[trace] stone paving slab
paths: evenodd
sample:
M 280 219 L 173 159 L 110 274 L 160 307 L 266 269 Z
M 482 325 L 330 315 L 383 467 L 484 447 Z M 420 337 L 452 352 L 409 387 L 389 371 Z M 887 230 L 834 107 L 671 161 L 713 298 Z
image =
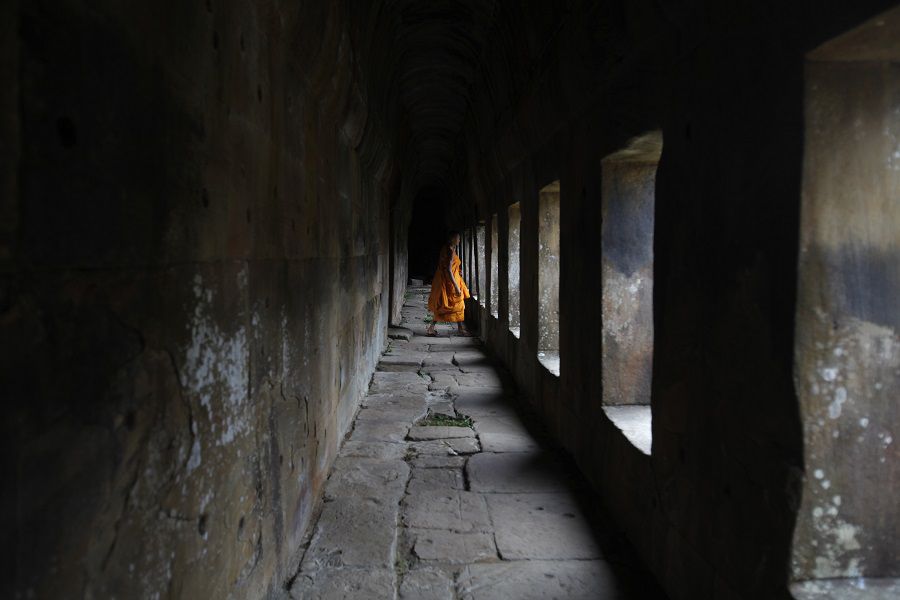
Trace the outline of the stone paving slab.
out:
M 425 561 L 433 561 L 446 564 L 469 564 L 481 561 L 497 559 L 497 554 L 492 535 L 484 533 L 460 533 L 440 530 L 410 529 L 410 533 L 414 536 L 413 553 L 419 559 Z
M 416 442 L 412 442 L 408 445 L 412 453 L 418 455 L 454 456 L 472 454 L 480 452 L 481 448 L 477 438 L 454 438 L 456 439 L 435 440 Z
M 409 430 L 408 439 L 416 441 L 434 440 L 475 437 L 475 431 L 469 427 L 453 426 L 412 426 Z
M 410 495 L 431 490 L 439 492 L 464 489 L 464 481 L 462 469 L 450 468 L 440 469 L 432 468 L 430 469 L 413 469 L 411 477 L 407 486 L 406 493 Z
M 491 564 L 470 565 L 461 574 L 458 585 L 458 597 L 462 600 L 536 600 L 555 599 L 578 600 L 623 600 L 628 597 L 618 582 L 616 575 L 604 560 L 586 561 L 513 561 Z
M 377 442 L 381 441 L 394 442 L 401 442 L 405 440 L 410 427 L 409 423 L 401 421 L 394 422 L 380 421 L 370 421 L 362 420 L 355 423 L 354 428 L 349 439 L 354 441 Z
M 416 373 L 403 373 L 381 372 L 374 372 L 372 382 L 373 386 L 377 384 L 404 384 L 420 382 L 421 378 Z M 372 392 L 377 393 L 373 389 Z
M 404 491 L 410 475 L 410 468 L 404 460 L 386 460 L 375 458 L 340 457 L 336 459 L 333 471 L 326 484 L 324 494 L 326 500 L 352 496 L 359 498 L 373 498 L 386 502 L 397 502 Z
M 426 529 L 442 529 L 457 532 L 471 532 L 475 531 L 490 532 L 492 528 L 486 502 L 484 495 L 460 490 L 438 491 L 429 490 L 411 494 L 405 497 L 401 510 L 402 520 L 407 527 Z
M 461 468 L 465 466 L 466 456 L 457 456 L 421 455 L 409 459 L 408 461 L 411 467 L 419 469 Z
M 458 411 L 471 416 L 504 416 L 517 418 L 517 413 L 506 396 L 506 392 L 502 390 L 478 391 L 468 388 L 460 389 L 454 399 L 454 403 Z
M 484 452 L 520 452 L 539 451 L 541 448 L 540 444 L 524 425 L 518 415 L 513 414 L 480 416 L 476 421 L 474 427 L 477 432 Z
M 469 387 L 479 389 L 491 388 L 502 389 L 509 386 L 504 386 L 504 378 L 499 375 L 495 372 L 475 372 L 471 373 L 460 373 L 454 376 L 459 387 Z
M 496 453 L 511 452 L 531 452 L 538 451 L 541 446 L 534 438 L 529 435 L 510 434 L 502 433 L 486 433 L 478 435 L 484 452 Z
M 401 364 L 379 364 L 376 368 L 377 371 L 382 372 L 409 372 L 418 373 L 421 367 L 417 366 L 413 366 Z
M 412 410 L 420 410 L 425 408 L 427 401 L 421 394 L 414 396 L 399 394 L 371 394 L 363 399 L 362 406 L 369 408 L 400 408 Z
M 307 550 L 301 564 L 301 573 L 311 573 L 322 569 L 347 566 L 377 568 L 393 568 L 395 561 L 395 548 L 397 532 L 398 506 L 369 499 L 362 499 L 350 496 L 338 498 L 325 503 Z
M 393 598 L 395 586 L 396 576 L 393 569 L 384 569 L 368 570 L 344 568 L 323 569 L 311 574 L 302 574 L 295 580 L 290 592 L 291 598 L 295 600 L 368 600 L 379 598 Z
M 452 416 L 455 414 L 454 403 L 450 400 L 439 399 L 428 403 L 428 408 L 432 413 L 441 414 Z
M 432 380 L 441 375 L 450 375 L 451 377 L 455 374 L 460 372 L 460 369 L 454 365 L 450 364 L 445 364 L 443 365 L 428 365 L 420 367 L 420 372 L 425 375 L 429 376 Z M 455 379 L 451 382 L 446 383 L 447 386 L 456 386 Z
M 457 367 L 461 373 L 476 373 L 491 374 L 495 372 L 495 368 L 487 364 L 483 365 L 475 364 L 467 364 Z
M 405 342 L 394 340 L 383 356 L 391 356 L 396 354 L 419 353 L 427 353 L 429 350 L 429 344 L 425 343 L 420 343 L 411 341 Z M 419 359 L 423 358 L 422 354 L 419 354 Z
M 479 403 L 474 403 L 470 404 L 463 401 L 455 400 L 454 404 L 458 412 L 472 417 L 477 422 L 478 418 L 493 417 L 502 417 L 517 414 L 512 408 L 507 405 L 494 403 L 493 404 Z
M 370 393 L 390 393 L 412 395 L 418 395 L 423 393 L 427 390 L 429 382 L 416 372 L 408 372 L 376 371 L 373 376 L 373 380 L 370 389 Z
M 468 364 L 483 364 L 492 367 L 492 370 L 496 370 L 496 366 L 491 360 L 487 353 L 480 349 L 468 349 L 464 350 L 459 350 L 454 353 L 453 363 L 460 366 Z
M 427 409 L 423 406 L 417 408 L 400 406 L 368 406 L 361 409 L 357 416 L 357 424 L 361 421 L 374 421 L 401 422 L 415 421 L 427 415 Z
M 527 436 L 531 435 L 519 416 L 514 413 L 509 413 L 498 415 L 490 415 L 480 416 L 473 426 L 479 435 L 487 433 L 501 433 L 521 435 Z
M 444 570 L 425 568 L 423 569 L 416 569 L 405 574 L 399 591 L 399 597 L 403 600 L 454 600 L 454 581 Z
M 536 493 L 532 494 L 486 494 L 486 499 L 492 521 L 496 529 L 496 543 L 503 559 L 594 559 L 603 557 L 600 547 L 590 524 L 584 516 L 574 496 L 568 493 Z
M 410 350 L 405 346 L 400 348 L 391 348 L 390 352 L 383 355 L 379 362 L 379 367 L 388 364 L 404 364 L 416 366 L 420 366 L 423 361 L 423 352 Z
M 385 393 L 403 395 L 420 395 L 428 390 L 429 381 L 424 379 L 416 373 L 414 374 L 420 379 L 416 382 L 401 383 L 389 382 L 373 383 L 370 389 L 375 393 Z M 387 371 L 376 373 L 383 374 L 408 374 L 404 372 Z
M 387 461 L 398 460 L 402 460 L 406 454 L 407 448 L 406 444 L 401 443 L 383 442 L 367 442 L 348 440 L 342 446 L 339 453 L 339 457 L 347 457 L 370 458 Z
M 452 357 L 460 348 L 459 346 L 455 346 L 451 344 L 433 344 L 435 345 L 430 345 L 428 351 L 433 355 L 445 354 L 449 353 Z
M 428 384 L 428 389 L 434 391 L 441 390 L 445 390 L 452 393 L 459 387 L 456 378 L 456 373 L 449 371 L 435 371 L 430 374 L 432 381 Z
M 424 336 L 424 325 L 421 329 L 421 335 L 414 336 L 411 341 L 415 343 L 428 344 L 431 346 L 442 345 L 451 345 L 454 343 L 454 339 L 449 336 L 446 332 L 441 332 L 436 337 Z
M 571 482 L 561 471 L 562 462 L 558 457 L 548 456 L 543 452 L 523 452 L 519 453 L 492 454 L 492 453 L 477 454 L 469 458 L 466 469 L 472 491 L 508 493 L 549 492 L 565 490 Z
M 455 370 L 459 370 L 453 362 L 453 358 L 454 354 L 450 353 L 429 353 L 423 361 L 422 363 L 423 367 L 431 367 L 438 366 L 447 367 Z

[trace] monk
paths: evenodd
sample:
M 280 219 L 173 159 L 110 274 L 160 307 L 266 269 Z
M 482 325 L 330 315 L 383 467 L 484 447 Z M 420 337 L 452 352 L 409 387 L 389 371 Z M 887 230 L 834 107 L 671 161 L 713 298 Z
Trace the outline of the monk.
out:
M 461 271 L 461 261 L 457 253 L 457 249 L 461 239 L 459 232 L 454 231 L 449 234 L 447 244 L 442 248 L 437 268 L 432 281 L 432 286 L 428 302 L 428 309 L 433 315 L 433 320 L 426 330 L 426 335 L 433 337 L 437 335 L 435 327 L 438 322 L 458 323 L 458 335 L 466 337 L 471 336 L 464 323 L 465 300 L 471 296 L 463 279 Z

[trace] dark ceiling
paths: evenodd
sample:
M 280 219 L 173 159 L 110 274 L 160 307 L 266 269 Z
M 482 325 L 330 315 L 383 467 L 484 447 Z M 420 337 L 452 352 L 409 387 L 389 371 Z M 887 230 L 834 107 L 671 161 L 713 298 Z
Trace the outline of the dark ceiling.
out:
M 472 85 L 495 9 L 495 0 L 399 0 L 391 7 L 394 12 L 394 43 L 398 66 L 395 72 L 396 97 L 400 102 L 408 136 L 405 147 L 405 165 L 408 173 L 415 173 L 411 183 L 414 189 L 441 185 L 454 159 L 459 135 L 469 104 Z

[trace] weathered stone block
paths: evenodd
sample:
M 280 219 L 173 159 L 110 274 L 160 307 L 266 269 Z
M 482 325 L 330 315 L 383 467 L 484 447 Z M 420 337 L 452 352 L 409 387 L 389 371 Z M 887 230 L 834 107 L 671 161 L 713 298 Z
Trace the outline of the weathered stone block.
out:
M 414 494 L 423 491 L 443 491 L 464 489 L 464 481 L 461 469 L 413 469 L 411 478 L 407 486 L 407 493 Z
M 516 413 L 509 396 L 502 390 L 478 391 L 467 388 L 458 389 L 454 399 L 454 403 L 458 411 L 471 416 L 507 416 L 514 417 Z
M 422 394 L 417 394 L 413 395 L 407 394 L 391 394 L 370 394 L 363 398 L 362 405 L 369 408 L 401 408 L 409 410 L 419 410 L 425 407 L 426 401 Z
M 418 442 L 411 442 L 409 445 L 410 450 L 416 454 L 425 455 L 453 456 L 477 453 L 481 450 L 480 444 L 476 438 L 451 438 L 453 439 L 434 440 Z
M 543 453 L 523 452 L 500 454 L 478 454 L 470 458 L 466 467 L 472 491 L 512 493 L 543 492 L 560 491 L 575 483 L 564 467 L 564 463 L 557 457 Z
M 301 573 L 294 582 L 290 591 L 291 599 L 298 600 L 372 600 L 378 598 L 392 598 L 394 594 L 396 574 L 393 569 L 326 568 L 313 573 Z
M 512 387 L 512 383 L 508 377 L 502 377 L 495 372 L 483 372 L 461 373 L 457 374 L 455 378 L 459 386 L 463 388 L 469 387 L 473 388 L 482 389 L 486 388 L 501 389 L 505 387 Z
M 405 441 L 409 428 L 409 423 L 404 421 L 398 421 L 394 422 L 361 420 L 356 422 L 349 439 L 353 441 L 380 442 L 401 442 Z
M 413 468 L 418 469 L 461 468 L 465 465 L 466 457 L 462 456 L 452 456 L 422 455 L 411 459 L 409 463 Z
M 325 488 L 325 500 L 345 497 L 362 498 L 374 498 L 388 503 L 397 501 L 403 493 L 410 474 L 409 466 L 402 460 L 389 461 L 376 459 L 349 457 L 340 457 L 336 461 Z
M 529 435 L 525 435 L 501 433 L 481 433 L 479 437 L 484 452 L 500 453 L 507 452 L 533 452 L 539 450 L 541 446 L 536 440 Z
M 603 560 L 584 561 L 518 561 L 472 565 L 465 568 L 460 576 L 458 586 L 458 596 L 463 600 L 542 600 L 550 598 L 574 600 L 618 599 L 627 597 L 611 567 Z
M 301 572 L 311 573 L 324 568 L 346 567 L 393 568 L 397 530 L 398 507 L 396 501 L 389 502 L 377 497 L 366 497 L 341 496 L 325 504 L 302 562 Z
M 377 442 L 368 442 L 348 440 L 344 442 L 339 453 L 339 457 L 345 457 L 368 458 L 390 461 L 401 460 L 405 456 L 407 445 L 403 443 Z
M 400 587 L 399 593 L 401 600 L 453 600 L 454 596 L 453 589 L 453 580 L 449 574 L 438 569 L 423 568 L 413 570 L 405 574 Z
M 423 529 L 441 529 L 458 532 L 492 531 L 487 507 L 484 497 L 480 494 L 459 490 L 425 490 L 405 496 L 401 511 L 403 523 L 409 527 Z
M 425 416 L 427 412 L 424 407 L 402 406 L 395 406 L 388 405 L 384 406 L 367 406 L 362 408 L 357 415 L 357 423 L 364 421 L 403 422 L 410 422 L 415 421 Z
M 408 439 L 417 441 L 474 437 L 475 433 L 470 427 L 450 426 L 412 426 L 409 430 Z
M 496 559 L 496 550 L 492 535 L 483 533 L 460 533 L 438 530 L 417 530 L 409 530 L 415 538 L 413 546 L 413 553 L 420 559 L 424 561 L 432 561 L 450 564 L 469 564 L 481 561 Z
M 497 433 L 510 434 L 524 436 L 530 436 L 531 434 L 519 417 L 514 413 L 498 416 L 485 415 L 477 418 L 474 426 L 479 435 L 490 433 Z
M 453 353 L 430 353 L 425 356 L 422 363 L 424 368 L 433 367 L 447 367 L 451 368 L 455 371 L 459 371 L 453 362 Z
M 585 559 L 600 558 L 602 554 L 598 540 L 590 524 L 583 514 L 575 497 L 566 492 L 562 493 L 508 494 L 486 494 L 489 511 L 496 530 L 496 542 L 501 556 L 505 559 Z

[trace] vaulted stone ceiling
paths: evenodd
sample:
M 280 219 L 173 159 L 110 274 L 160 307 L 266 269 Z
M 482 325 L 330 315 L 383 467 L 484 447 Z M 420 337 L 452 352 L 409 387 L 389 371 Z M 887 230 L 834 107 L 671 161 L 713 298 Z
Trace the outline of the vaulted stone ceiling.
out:
M 399 102 L 407 136 L 404 148 L 405 173 L 412 178 L 407 183 L 415 190 L 442 184 L 454 157 L 459 134 L 469 105 L 472 85 L 495 9 L 494 0 L 397 0 L 388 7 L 392 13 L 394 54 L 397 63 L 393 73 L 392 96 Z

